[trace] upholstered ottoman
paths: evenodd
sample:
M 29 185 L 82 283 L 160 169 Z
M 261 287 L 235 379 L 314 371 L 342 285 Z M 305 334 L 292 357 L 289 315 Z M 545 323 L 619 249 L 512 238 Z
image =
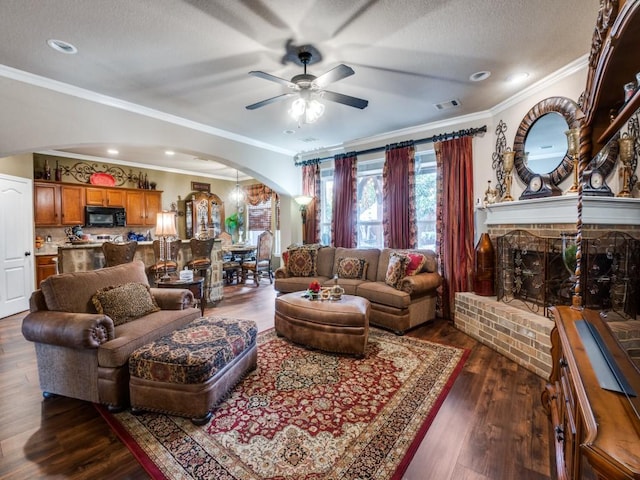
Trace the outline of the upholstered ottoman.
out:
M 211 411 L 243 377 L 247 373 L 255 368 L 257 363 L 257 349 L 256 345 L 257 327 L 255 321 L 208 317 L 202 317 L 169 334 L 139 348 L 132 353 L 129 360 L 130 379 L 129 383 L 132 412 L 137 413 L 147 410 L 188 417 L 197 425 L 206 424 L 212 416 Z
M 339 301 L 323 300 L 310 300 L 302 296 L 302 292 L 294 292 L 277 297 L 275 303 L 275 329 L 277 334 L 299 344 L 329 352 L 347 353 L 362 357 L 366 347 L 368 337 L 370 304 L 368 300 L 357 296 L 343 295 Z

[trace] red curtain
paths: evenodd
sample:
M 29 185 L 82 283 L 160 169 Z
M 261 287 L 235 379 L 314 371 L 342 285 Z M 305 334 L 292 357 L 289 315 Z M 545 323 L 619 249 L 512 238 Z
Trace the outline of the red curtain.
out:
M 436 143 L 438 201 L 437 206 L 437 249 L 440 262 L 440 272 L 444 280 L 440 295 L 440 313 L 444 318 L 452 320 L 455 292 L 470 291 L 473 287 L 474 251 L 473 170 L 471 136 L 462 138 Z
M 417 234 L 415 200 L 415 152 L 414 141 L 386 146 L 385 159 L 383 170 L 383 223 L 384 245 L 388 248 L 415 248 L 417 244 Z
M 302 194 L 313 197 L 312 202 L 307 207 L 307 217 L 306 222 L 303 226 L 304 231 L 303 236 L 305 243 L 319 243 L 320 235 L 320 187 L 320 169 L 318 163 L 302 166 Z
M 337 247 L 355 248 L 357 244 L 357 233 L 356 229 L 357 217 L 357 156 L 351 152 L 347 154 L 339 154 L 334 157 L 334 173 L 333 196 L 331 235 L 333 245 Z

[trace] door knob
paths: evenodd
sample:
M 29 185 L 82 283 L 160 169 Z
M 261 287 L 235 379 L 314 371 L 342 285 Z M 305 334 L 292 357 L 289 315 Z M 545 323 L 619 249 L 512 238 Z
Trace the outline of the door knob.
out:
M 31 252 L 30 251 L 26 251 L 25 254 L 25 256 L 30 256 L 31 254 Z

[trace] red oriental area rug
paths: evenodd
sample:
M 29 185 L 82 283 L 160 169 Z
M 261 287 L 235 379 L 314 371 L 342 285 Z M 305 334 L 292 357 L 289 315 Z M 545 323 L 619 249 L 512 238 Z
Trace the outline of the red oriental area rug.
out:
M 275 335 L 273 329 L 258 336 L 258 368 L 234 389 L 228 398 L 214 412 L 213 418 L 208 425 L 197 427 L 187 419 L 152 413 L 135 416 L 127 412 L 112 415 L 100 406 L 100 412 L 154 479 L 232 479 L 257 480 L 400 479 L 465 361 L 467 354 L 465 350 L 371 329 L 364 360 L 305 349 Z

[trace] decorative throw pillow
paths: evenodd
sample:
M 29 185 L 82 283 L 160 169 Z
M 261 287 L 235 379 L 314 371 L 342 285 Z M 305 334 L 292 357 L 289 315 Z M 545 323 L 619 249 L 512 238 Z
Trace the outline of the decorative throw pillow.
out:
M 411 276 L 421 272 L 426 263 L 427 259 L 423 254 L 413 252 L 409 252 L 406 254 L 409 260 L 406 267 L 406 275 Z
M 302 247 L 289 250 L 289 258 L 287 264 L 287 275 L 291 277 L 312 277 L 317 275 L 317 250 Z
M 153 297 L 148 286 L 141 283 L 127 283 L 122 285 L 107 287 L 97 291 L 92 297 L 92 301 L 98 312 L 109 316 L 113 321 L 115 326 L 120 325 L 153 312 L 160 310 Z
M 368 263 L 365 259 L 350 257 L 340 257 L 338 261 L 336 273 L 339 278 L 350 279 L 363 279 L 366 275 Z
M 290 254 L 288 250 L 283 252 L 282 253 L 282 259 L 283 265 L 285 268 L 286 269 L 288 265 L 289 256 Z
M 406 266 L 409 260 L 408 256 L 402 253 L 392 252 L 390 256 L 385 278 L 385 283 L 395 288 L 398 288 L 401 280 L 405 277 Z

